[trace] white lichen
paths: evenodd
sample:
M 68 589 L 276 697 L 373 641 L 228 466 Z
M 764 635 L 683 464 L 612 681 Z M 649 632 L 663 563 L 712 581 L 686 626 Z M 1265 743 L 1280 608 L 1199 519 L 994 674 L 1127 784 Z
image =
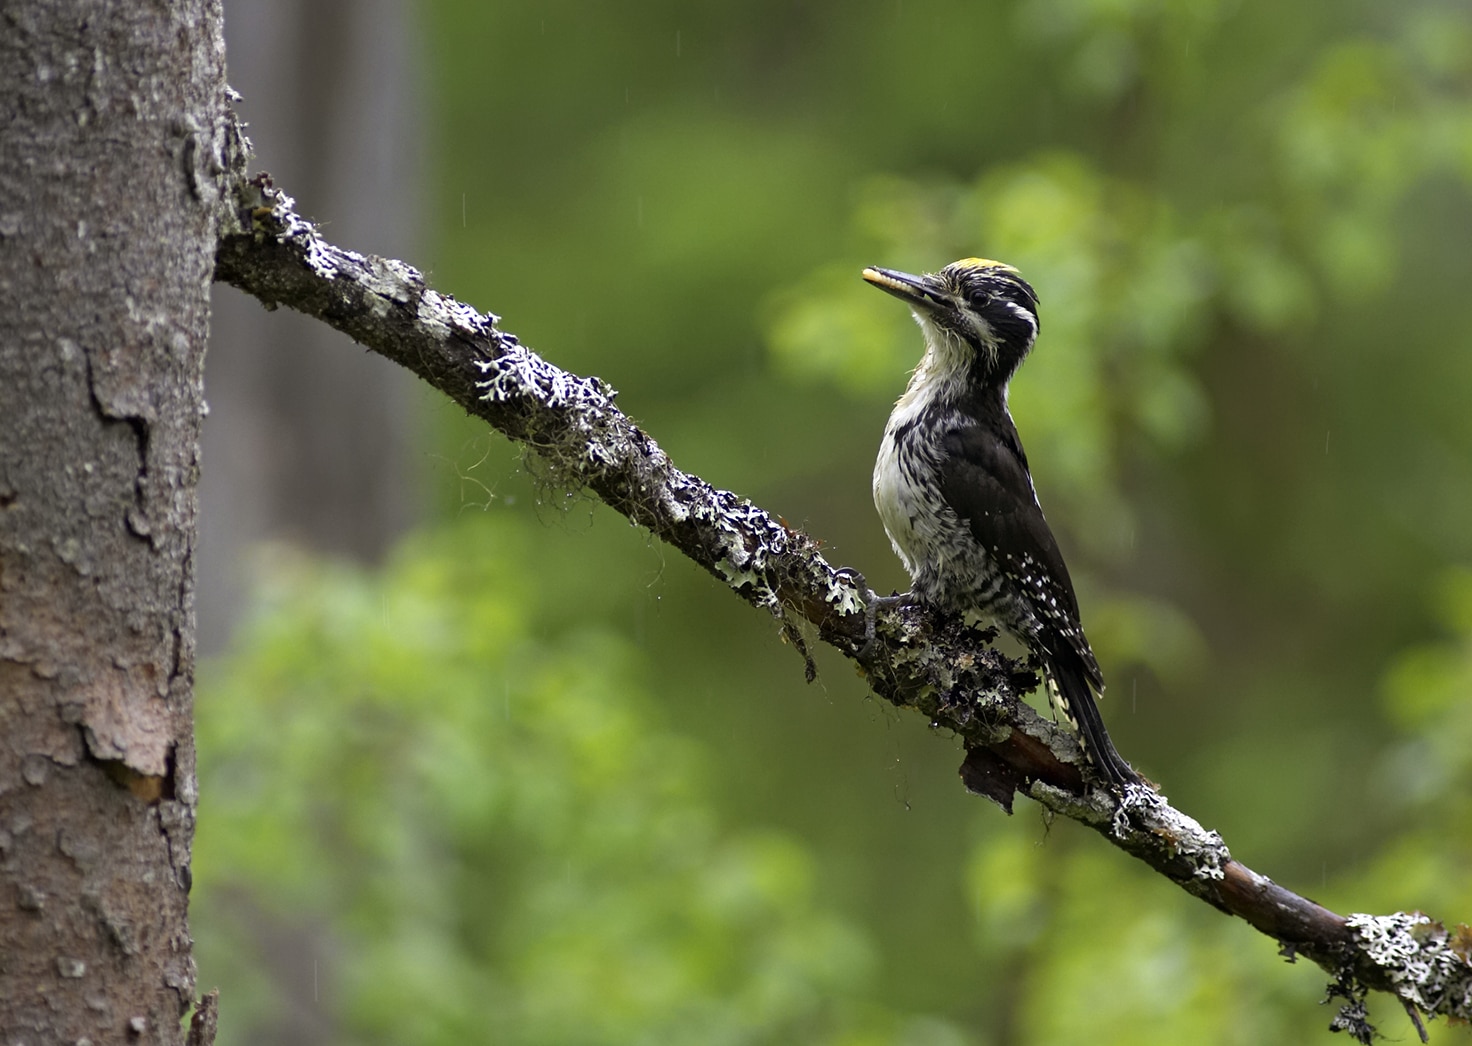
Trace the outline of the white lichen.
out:
M 1204 829 L 1200 823 L 1172 807 L 1167 798 L 1144 786 L 1131 785 L 1125 788 L 1113 816 L 1112 832 L 1116 838 L 1122 838 L 1138 825 L 1158 837 L 1167 841 L 1173 853 L 1186 859 L 1191 866 L 1193 878 L 1204 881 L 1224 879 L 1224 866 L 1232 858 L 1219 832 Z
M 824 596 L 825 602 L 835 605 L 839 613 L 845 616 L 860 612 L 864 607 L 856 587 L 849 576 L 839 571 L 830 571 L 827 576 Z
M 403 305 L 411 300 L 423 283 L 423 277 L 417 270 L 401 261 L 374 256 L 366 259 L 366 273 L 361 282 L 366 289 L 375 295 Z
M 748 548 L 745 534 L 749 527 L 738 525 L 739 509 L 714 513 L 711 521 L 718 531 L 722 553 L 714 564 L 734 590 L 739 590 L 751 585 L 751 597 L 753 602 L 774 611 L 779 608 L 779 600 L 767 577 L 767 548 L 759 542 L 753 550 Z M 728 498 L 735 496 L 721 491 Z
M 315 275 L 324 280 L 333 281 L 337 280 L 340 274 L 339 257 L 342 253 L 326 244 L 314 235 L 308 234 L 304 258 L 304 262 Z
M 420 325 L 425 328 L 438 340 L 443 340 L 453 330 L 463 330 L 473 336 L 483 336 L 490 333 L 490 328 L 500 320 L 497 315 L 489 313 L 483 315 L 473 308 L 451 297 L 427 289 L 419 296 L 416 318 Z
M 552 365 L 524 346 L 514 345 L 492 359 L 475 361 L 477 366 L 487 377 L 476 384 L 483 390 L 483 398 L 495 402 L 502 402 L 525 397 L 533 398 L 552 410 L 576 406 L 586 413 L 608 412 L 613 409 L 612 398 L 606 385 L 597 378 L 581 378 Z
M 682 523 L 688 520 L 690 516 L 690 511 L 675 495 L 675 491 L 669 487 L 663 487 L 657 493 L 662 513 L 666 519 L 674 523 Z
M 1425 1011 L 1467 1019 L 1472 1016 L 1472 972 L 1467 959 L 1451 947 L 1451 936 L 1443 926 L 1420 912 L 1398 912 L 1384 917 L 1359 913 L 1351 914 L 1345 922 L 1357 935 L 1364 955 L 1388 975 L 1400 997 Z

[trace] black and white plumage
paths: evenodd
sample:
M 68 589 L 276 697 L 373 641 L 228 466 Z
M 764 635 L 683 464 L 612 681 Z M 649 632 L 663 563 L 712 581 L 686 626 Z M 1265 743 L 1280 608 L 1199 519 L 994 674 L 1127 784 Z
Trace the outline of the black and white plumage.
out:
M 1140 777 L 1114 749 L 1093 697 L 1105 684 L 1081 625 L 1077 602 L 1068 571 L 1038 501 L 1024 451 L 1007 405 L 1008 382 L 1033 346 L 1039 330 L 1036 293 L 1013 267 L 989 260 L 965 258 L 934 274 L 916 276 L 879 268 L 864 269 L 865 280 L 908 303 L 923 332 L 926 352 L 888 421 L 874 471 L 873 496 L 886 531 L 912 579 L 913 598 L 974 619 L 991 620 L 1020 640 L 1043 663 L 1054 703 L 1077 730 L 1087 755 L 1105 779 L 1117 786 L 1140 782 Z

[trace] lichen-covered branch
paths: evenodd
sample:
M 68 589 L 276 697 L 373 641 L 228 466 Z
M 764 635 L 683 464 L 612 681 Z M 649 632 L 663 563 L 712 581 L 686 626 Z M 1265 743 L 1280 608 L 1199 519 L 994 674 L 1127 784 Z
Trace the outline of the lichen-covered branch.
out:
M 744 600 L 776 616 L 805 653 L 800 625 L 860 664 L 876 694 L 962 736 L 968 752 L 961 774 L 968 788 L 1010 809 L 1017 792 L 1088 826 L 1196 896 L 1277 940 L 1286 956 L 1305 955 L 1336 975 L 1336 991 L 1348 1000 L 1336 1023 L 1362 1038 L 1369 1034 L 1361 1005 L 1365 988 L 1389 991 L 1418 1011 L 1472 1020 L 1472 942 L 1465 927 L 1449 932 L 1422 914 L 1340 917 L 1235 862 L 1222 840 L 1148 789 L 1131 788 L 1122 797 L 1096 785 L 1074 740 L 1017 699 L 1037 682 L 1030 670 L 986 646 L 989 636 L 917 607 L 866 612 L 867 586 L 858 572 L 829 565 L 813 540 L 749 501 L 677 468 L 654 441 L 615 406 L 615 391 L 598 378 L 582 378 L 558 369 L 496 326 L 499 320 L 428 288 L 421 273 L 401 262 L 362 255 L 330 245 L 263 176 L 241 185 L 237 224 L 219 243 L 216 278 L 252 294 L 272 309 L 280 304 L 317 317 L 412 371 L 467 410 L 538 455 L 554 481 L 569 490 L 585 489 L 699 564 Z

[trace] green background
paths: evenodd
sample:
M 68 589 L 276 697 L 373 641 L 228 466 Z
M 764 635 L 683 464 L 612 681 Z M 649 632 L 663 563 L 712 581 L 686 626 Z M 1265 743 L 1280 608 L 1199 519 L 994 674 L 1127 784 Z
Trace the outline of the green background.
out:
M 972 254 L 1014 263 L 1040 292 L 1043 336 L 1011 394 L 1043 503 L 1066 551 L 1108 687 L 1103 709 L 1120 750 L 1255 869 L 1341 912 L 1423 909 L 1450 922 L 1472 916 L 1472 19 L 1465 4 L 1241 0 L 493 5 L 445 0 L 421 5 L 433 120 L 431 250 L 415 264 L 563 368 L 602 377 L 678 465 L 782 515 L 884 591 L 906 583 L 868 500 L 873 451 L 921 341 L 901 306 L 858 280 L 866 264 L 927 271 Z M 400 1043 L 1296 1043 L 1326 1039 L 1325 974 L 1189 897 L 1092 835 L 1023 803 L 1011 819 L 961 790 L 958 743 L 870 698 L 848 662 L 821 652 L 816 684 L 767 618 L 601 505 L 548 488 L 518 451 L 425 394 L 435 519 L 373 573 L 278 550 L 262 563 L 258 604 L 232 653 L 200 671 L 201 804 L 194 899 L 202 984 L 224 990 L 223 1043 L 290 1022 L 271 943 L 296 939 L 333 1041 Z M 1395 1040 L 1414 1036 L 1391 999 L 1371 1014 Z M 1434 1043 L 1468 1035 L 1434 1025 Z

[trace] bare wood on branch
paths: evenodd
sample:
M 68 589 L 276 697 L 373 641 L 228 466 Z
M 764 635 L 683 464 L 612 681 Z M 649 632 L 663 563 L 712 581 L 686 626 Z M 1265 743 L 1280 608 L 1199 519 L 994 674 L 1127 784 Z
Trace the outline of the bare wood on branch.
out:
M 1472 935 L 1465 926 L 1450 930 L 1421 913 L 1340 916 L 1234 861 L 1221 837 L 1170 805 L 1165 796 L 1140 787 L 1119 796 L 1096 784 L 1075 741 L 1018 699 L 1037 682 L 1029 670 L 985 645 L 989 636 L 917 607 L 866 614 L 867 586 L 858 572 L 828 564 L 815 541 L 754 504 L 675 467 L 654 440 L 613 404 L 617 393 L 599 378 L 575 376 L 547 362 L 498 327 L 499 319 L 432 290 L 418 271 L 403 262 L 358 254 L 327 243 L 265 175 L 240 183 L 236 222 L 220 241 L 215 276 L 274 308 L 280 305 L 314 316 L 412 371 L 475 416 L 537 454 L 553 482 L 572 492 L 584 488 L 694 561 L 743 599 L 777 617 L 812 669 L 799 623 L 861 666 L 875 694 L 961 736 L 968 752 L 960 773 L 967 787 L 1010 810 L 1016 792 L 1083 824 L 1201 899 L 1277 940 L 1285 957 L 1306 956 L 1335 976 L 1330 995 L 1345 999 L 1334 1026 L 1368 1043 L 1363 1003 L 1367 989 L 1391 992 L 1404 1003 L 1425 1040 L 1416 1012 L 1472 1021 Z

